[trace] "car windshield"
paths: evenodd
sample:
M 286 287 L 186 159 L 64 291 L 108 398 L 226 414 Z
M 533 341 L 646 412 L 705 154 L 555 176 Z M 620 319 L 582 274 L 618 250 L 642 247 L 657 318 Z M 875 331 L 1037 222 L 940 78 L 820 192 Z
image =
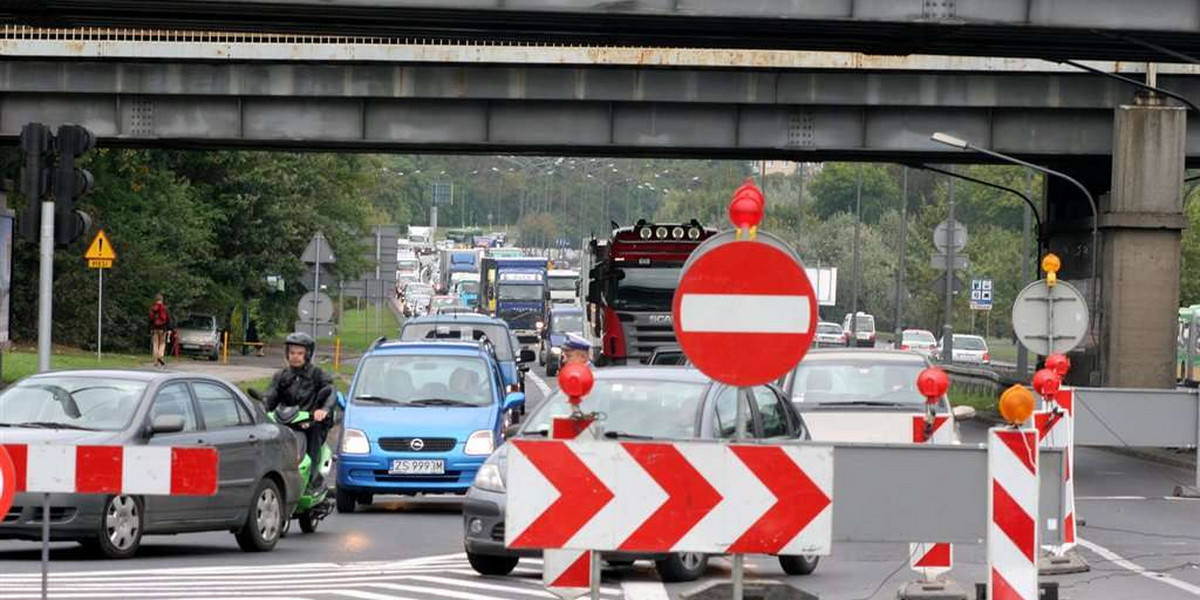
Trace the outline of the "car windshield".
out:
M 668 351 L 656 352 L 651 356 L 650 364 L 658 366 L 681 366 L 686 364 L 687 360 L 682 351 L 678 350 Z
M 548 286 L 550 290 L 557 291 L 574 291 L 576 288 L 576 279 L 573 277 L 550 277 L 548 280 Z
M 504 300 L 543 300 L 543 285 L 515 284 L 501 284 L 499 287 L 499 299 Z
M 475 294 L 478 290 L 478 282 L 470 281 L 466 281 L 458 283 L 458 291 L 461 293 Z
M 433 300 L 437 306 L 454 306 L 458 304 L 458 298 L 454 297 L 438 297 Z
M 582 333 L 584 329 L 583 319 L 582 315 L 556 315 L 554 318 L 554 330 L 558 333 Z
M 856 326 L 855 328 L 856 332 L 870 332 L 874 331 L 875 325 L 873 316 L 867 315 L 859 315 L 855 321 Z M 846 319 L 847 330 L 850 324 L 850 319 Z
M 832 334 L 839 335 L 843 332 L 841 327 L 836 324 L 830 323 L 823 323 L 818 325 L 817 334 Z
M 419 263 L 415 260 L 401 260 L 397 262 L 397 269 L 405 271 L 413 271 L 419 269 Z
M 662 311 L 671 312 L 674 293 L 679 281 L 680 268 L 626 268 L 621 270 L 616 286 L 616 293 L 612 305 L 617 310 Z
M 439 340 L 468 341 L 489 341 L 494 347 L 496 359 L 500 361 L 514 361 L 514 355 L 510 340 L 508 329 L 499 325 L 447 322 L 445 323 L 414 323 L 406 324 L 401 333 L 401 341 Z
M 130 423 L 147 383 L 142 381 L 116 378 L 92 376 L 51 375 L 27 378 L 7 388 L 0 396 L 0 425 L 36 424 L 43 427 L 61 426 L 65 428 L 116 431 L 124 430 Z
M 607 432 L 666 439 L 695 437 L 698 416 L 706 385 L 701 383 L 634 379 L 599 379 L 580 406 L 583 412 L 599 412 L 605 417 L 596 423 L 601 434 Z M 528 419 L 523 432 L 540 434 L 548 432 L 553 418 L 568 415 L 571 409 L 561 391 L 557 391 L 543 403 L 538 411 Z
M 909 331 L 904 331 L 903 334 L 902 340 L 907 342 L 936 343 L 936 339 L 931 332 L 925 331 L 911 330 Z
M 954 336 L 954 344 L 956 349 L 972 351 L 985 351 L 987 348 L 985 343 L 982 338 L 971 336 Z
M 430 355 L 374 355 L 364 359 L 359 369 L 352 397 L 357 404 L 370 404 L 384 399 L 407 404 L 435 404 L 441 400 L 472 406 L 485 406 L 494 402 L 487 363 L 480 358 Z
M 925 401 L 916 387 L 917 377 L 924 367 L 924 362 L 919 360 L 881 360 L 877 358 L 822 360 L 806 360 L 798 365 L 794 374 L 792 386 L 793 402 L 813 404 L 834 403 L 872 402 L 922 405 Z
M 193 315 L 180 322 L 178 329 L 195 330 L 210 330 L 214 328 L 214 321 L 212 317 Z

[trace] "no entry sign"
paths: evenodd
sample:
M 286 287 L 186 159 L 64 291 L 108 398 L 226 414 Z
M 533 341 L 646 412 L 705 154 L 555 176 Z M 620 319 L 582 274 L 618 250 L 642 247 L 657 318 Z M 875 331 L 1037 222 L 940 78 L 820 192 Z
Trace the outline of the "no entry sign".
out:
M 717 381 L 736 386 L 750 386 L 768 383 L 785 374 L 801 360 L 811 345 L 817 320 L 817 299 L 806 273 L 796 257 L 759 236 L 759 241 L 713 241 L 716 245 L 708 249 L 701 247 L 682 275 L 673 303 L 675 333 L 683 351 L 697 368 Z

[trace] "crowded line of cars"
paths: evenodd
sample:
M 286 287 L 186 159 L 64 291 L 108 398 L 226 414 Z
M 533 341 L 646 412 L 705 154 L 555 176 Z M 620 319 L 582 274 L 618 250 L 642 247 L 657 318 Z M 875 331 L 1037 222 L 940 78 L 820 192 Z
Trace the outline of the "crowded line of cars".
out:
M 522 348 L 504 320 L 464 312 L 407 319 L 397 340 L 378 340 L 361 358 L 341 404 L 344 412 L 340 437 L 327 441 L 336 452 L 336 511 L 348 516 L 380 495 L 463 494 L 463 539 L 469 561 L 478 572 L 491 575 L 509 574 L 526 553 L 508 550 L 503 545 L 507 438 L 547 436 L 551 420 L 569 409 L 558 391 L 527 411 L 523 377 L 536 359 L 552 372 L 560 366 L 560 339 L 576 330 L 582 317 L 578 308 L 566 306 L 554 308 L 538 353 Z M 57 495 L 51 498 L 52 539 L 77 541 L 112 559 L 134 555 L 143 535 L 215 530 L 233 531 L 243 550 L 270 550 L 279 539 L 302 488 L 295 464 L 302 454 L 291 431 L 269 420 L 259 405 L 219 379 L 191 374 L 130 371 L 70 371 L 30 376 L 0 393 L 0 434 L 5 442 L 103 443 L 133 445 L 211 445 L 220 451 L 220 492 L 212 498 Z M 607 415 L 594 426 L 603 439 L 650 440 L 732 439 L 738 402 L 744 404 L 748 436 L 754 439 L 910 443 L 912 416 L 924 414 L 925 401 L 916 388 L 917 374 L 932 362 L 921 350 L 816 348 L 781 381 L 754 388 L 749 398 L 695 370 L 677 348 L 664 347 L 643 365 L 596 369 L 596 384 L 581 408 Z M 696 554 L 616 554 L 603 556 L 614 565 L 649 559 L 665 581 L 690 581 L 702 576 L 709 557 Z M 40 535 L 39 498 L 21 494 L 0 523 L 0 538 L 36 539 Z M 817 557 L 784 556 L 779 564 L 789 574 L 810 574 L 817 566 Z M 943 397 L 935 412 L 949 416 L 957 443 L 957 422 L 974 414 L 970 407 L 954 407 Z

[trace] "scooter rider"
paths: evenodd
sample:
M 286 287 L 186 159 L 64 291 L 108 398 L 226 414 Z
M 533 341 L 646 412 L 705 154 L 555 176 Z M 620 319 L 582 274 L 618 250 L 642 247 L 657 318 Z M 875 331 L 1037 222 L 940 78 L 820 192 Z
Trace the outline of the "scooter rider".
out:
M 313 476 L 310 480 L 309 489 L 318 489 L 323 484 L 318 466 L 328 427 L 327 421 L 332 414 L 336 401 L 336 397 L 331 377 L 318 367 L 311 363 L 316 343 L 311 336 L 302 332 L 293 332 L 286 337 L 285 346 L 287 366 L 276 373 L 263 399 L 264 408 L 269 412 L 280 406 L 295 406 L 301 410 L 311 412 L 313 420 L 304 428 L 299 430 L 306 436 L 307 452 L 311 460 Z

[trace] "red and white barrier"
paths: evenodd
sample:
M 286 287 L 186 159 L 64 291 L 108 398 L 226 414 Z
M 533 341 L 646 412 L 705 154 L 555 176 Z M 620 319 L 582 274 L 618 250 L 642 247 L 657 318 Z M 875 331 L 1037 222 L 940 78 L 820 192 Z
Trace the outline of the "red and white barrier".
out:
M 952 544 L 943 542 L 919 542 L 910 544 L 910 568 L 918 573 L 927 581 L 931 581 L 951 570 L 953 566 L 953 551 Z M 927 440 L 925 416 L 913 415 L 912 420 L 912 442 L 917 443 L 950 444 L 954 442 L 953 428 L 948 415 L 936 415 L 932 428 L 932 434 Z
M 987 551 L 988 565 L 988 600 L 1037 600 L 1039 596 L 1038 585 L 1038 434 L 1036 430 L 1024 429 L 994 428 L 989 430 L 988 451 L 989 486 Z
M 1063 543 L 1058 545 L 1050 545 L 1046 548 L 1060 557 L 1076 545 L 1075 493 L 1073 476 L 1074 466 L 1074 388 L 1062 387 L 1054 396 L 1053 404 L 1047 403 L 1046 410 L 1035 412 L 1034 422 L 1039 434 L 1041 448 L 1064 450 L 1064 469 L 1063 513 L 1061 520 L 1063 531 Z
M 52 493 L 213 496 L 218 486 L 218 452 L 214 448 L 190 447 L 6 444 L 5 448 L 14 466 L 15 492 Z
M 827 446 L 779 446 L 686 442 L 668 443 L 646 442 L 619 443 L 515 439 L 509 455 L 509 501 L 507 505 L 506 545 L 511 548 L 586 549 L 602 551 L 740 553 L 798 555 L 829 554 L 832 540 L 833 449 Z
M 543 585 L 547 590 L 563 600 L 573 600 L 589 593 L 593 586 L 599 583 L 594 581 L 594 566 L 592 562 L 597 557 L 589 550 L 549 549 L 543 552 Z M 551 438 L 563 440 L 582 439 L 595 440 L 595 432 L 590 427 L 594 419 L 589 418 L 577 419 L 566 417 L 558 417 L 552 420 Z

